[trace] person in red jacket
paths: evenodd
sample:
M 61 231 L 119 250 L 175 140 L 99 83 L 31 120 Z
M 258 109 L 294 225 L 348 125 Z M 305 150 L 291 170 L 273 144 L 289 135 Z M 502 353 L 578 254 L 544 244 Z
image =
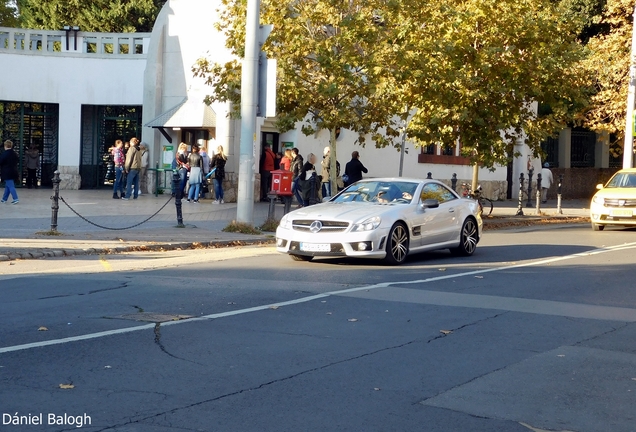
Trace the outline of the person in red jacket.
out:
M 271 171 L 275 171 L 275 166 L 274 164 L 276 156 L 274 152 L 271 149 L 270 145 L 266 144 L 264 147 L 260 162 L 261 186 L 261 201 L 267 201 L 267 195 L 271 188 Z

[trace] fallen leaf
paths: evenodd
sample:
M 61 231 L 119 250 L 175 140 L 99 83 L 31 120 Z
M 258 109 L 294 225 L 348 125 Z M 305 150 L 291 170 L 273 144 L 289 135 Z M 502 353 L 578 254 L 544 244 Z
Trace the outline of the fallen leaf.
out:
M 636 378 L 632 378 L 632 380 L 636 381 Z
M 329 315 L 332 315 L 332 312 L 328 312 L 325 314 Z
M 359 320 L 355 318 L 351 318 L 347 320 L 350 322 L 356 322 Z
M 108 365 L 103 368 L 108 369 L 112 368 L 113 367 Z
M 378 387 L 374 388 L 375 391 L 380 391 L 380 388 L 376 388 Z
M 75 386 L 72 384 L 59 384 L 59 388 L 62 389 L 73 389 Z
M 271 306 L 270 309 L 274 309 L 274 310 L 279 308 L 279 306 Z
M 38 328 L 38 331 L 48 331 L 48 328 L 43 326 L 42 326 Z
M 475 276 L 475 278 L 483 279 L 483 276 Z
M 440 268 L 437 270 L 442 271 L 446 271 L 446 268 Z
M 565 357 L 565 355 L 557 355 L 557 357 Z
M 321 301 L 321 303 L 326 303 L 326 301 Z
M 445 335 L 451 334 L 453 332 L 449 330 L 440 330 L 440 334 L 441 333 Z

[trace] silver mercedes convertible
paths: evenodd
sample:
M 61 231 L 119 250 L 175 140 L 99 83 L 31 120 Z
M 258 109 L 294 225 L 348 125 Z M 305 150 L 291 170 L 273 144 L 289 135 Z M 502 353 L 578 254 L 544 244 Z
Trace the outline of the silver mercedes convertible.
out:
M 355 257 L 381 259 L 392 265 L 403 263 L 409 254 L 440 249 L 449 249 L 455 254 L 468 256 L 474 253 L 482 232 L 482 221 L 476 201 L 462 197 L 439 181 L 401 178 L 378 178 L 363 180 L 351 185 L 326 202 L 296 210 L 285 215 L 281 220 L 276 232 L 277 250 L 299 261 L 308 261 L 316 257 Z

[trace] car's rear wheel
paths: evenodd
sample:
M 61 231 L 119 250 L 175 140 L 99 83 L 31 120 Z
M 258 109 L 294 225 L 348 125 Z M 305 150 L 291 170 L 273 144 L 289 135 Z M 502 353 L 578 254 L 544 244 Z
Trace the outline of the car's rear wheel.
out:
M 290 254 L 290 256 L 293 260 L 298 261 L 305 261 L 307 262 L 312 260 L 313 258 L 313 256 L 300 255 Z
M 473 218 L 467 218 L 464 222 L 461 229 L 460 236 L 460 243 L 458 247 L 451 249 L 451 252 L 457 255 L 466 256 L 470 256 L 475 252 L 477 244 L 479 240 L 477 224 Z
M 605 227 L 605 225 L 598 224 L 594 223 L 592 223 L 592 227 L 593 231 L 603 231 Z
M 392 227 L 389 233 L 386 245 L 386 253 L 385 262 L 391 265 L 398 265 L 404 262 L 408 254 L 409 246 L 409 237 L 407 228 L 403 223 L 397 222 Z

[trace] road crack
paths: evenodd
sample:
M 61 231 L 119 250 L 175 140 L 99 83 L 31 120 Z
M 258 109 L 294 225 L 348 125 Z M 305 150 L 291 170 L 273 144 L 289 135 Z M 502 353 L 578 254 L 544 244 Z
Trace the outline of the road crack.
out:
M 173 358 L 191 363 L 201 366 L 205 366 L 203 364 L 187 359 L 177 356 L 169 352 L 165 347 L 161 341 L 161 323 L 157 322 L 154 328 L 154 342 L 158 345 L 162 352 Z
M 419 338 L 407 342 L 379 349 L 348 358 L 340 360 L 324 365 L 305 370 L 300 372 L 276 379 L 254 386 L 227 393 L 219 396 L 172 409 L 133 421 L 128 422 L 111 426 L 99 430 L 96 432 L 102 432 L 107 430 L 132 424 L 146 422 L 168 414 L 173 414 L 183 410 L 189 409 L 245 393 L 259 390 L 269 386 L 294 379 L 300 376 L 327 369 L 331 367 L 357 360 L 384 352 L 402 348 L 418 343 L 429 343 L 448 336 L 444 334 L 427 339 Z M 510 312 L 503 312 L 495 315 L 480 319 L 463 325 L 450 331 L 456 332 L 468 327 L 496 318 Z M 166 351 L 160 343 L 160 326 L 158 322 L 155 328 L 155 340 L 164 352 L 172 357 L 178 358 Z

